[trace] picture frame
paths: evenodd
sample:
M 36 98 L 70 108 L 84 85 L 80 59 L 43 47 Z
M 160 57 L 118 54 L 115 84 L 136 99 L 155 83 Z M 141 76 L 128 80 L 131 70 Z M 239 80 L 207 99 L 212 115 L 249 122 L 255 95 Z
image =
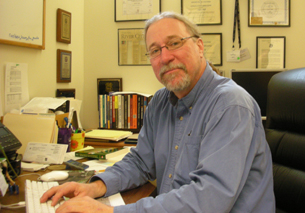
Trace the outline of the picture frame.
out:
M 248 0 L 248 26 L 251 27 L 290 27 L 291 8 L 290 4 L 291 6 L 290 0 L 280 0 L 276 1 L 262 0 Z
M 97 94 L 100 95 L 105 95 L 103 94 L 109 95 L 109 93 L 114 92 L 118 92 L 122 91 L 122 78 L 97 78 Z
M 115 0 L 115 22 L 136 21 L 144 21 L 148 19 L 161 12 L 161 0 L 142 0 L 138 1 L 126 0 Z
M 222 66 L 222 33 L 201 33 L 201 39 L 203 40 L 204 46 L 204 54 L 205 58 L 209 61 L 215 66 Z
M 37 1 L 27 0 L 19 1 L 16 5 L 16 1 L 12 1 L 0 0 L 0 15 L 1 13 L 0 24 L 1 28 L 0 33 L 0 43 L 18 46 L 24 47 L 45 50 L 46 12 L 46 0 Z M 22 21 L 15 15 L 18 14 L 18 17 L 22 17 Z
M 67 83 L 71 82 L 71 75 L 72 57 L 72 52 L 70 51 L 59 49 L 57 49 L 57 82 L 60 83 Z
M 181 0 L 181 14 L 182 14 L 187 17 L 195 23 L 195 24 L 200 25 L 222 25 L 222 0 L 220 0 L 208 1 L 209 4 L 204 3 L 203 5 L 202 1 L 185 0 Z
M 56 97 L 71 97 L 75 98 L 75 90 L 74 88 L 72 89 L 57 89 L 56 92 Z
M 131 28 L 125 29 L 127 28 L 123 29 L 118 29 L 118 65 L 121 66 L 125 66 L 146 65 L 150 65 L 150 61 L 148 57 L 144 54 L 146 54 L 146 46 L 144 38 L 144 29 L 142 28 Z
M 257 37 L 256 40 L 256 68 L 272 69 L 285 68 L 285 59 L 286 37 L 284 36 L 276 36 L 274 37 Z
M 57 11 L 57 29 L 56 38 L 58 42 L 61 42 L 70 44 L 71 42 L 71 17 L 71 13 L 62 9 L 58 8 Z

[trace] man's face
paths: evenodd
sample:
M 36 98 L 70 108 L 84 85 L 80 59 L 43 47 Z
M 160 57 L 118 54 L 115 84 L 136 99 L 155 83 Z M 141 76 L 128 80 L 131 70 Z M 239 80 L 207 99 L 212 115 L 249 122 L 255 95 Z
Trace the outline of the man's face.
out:
M 163 47 L 160 55 L 150 60 L 155 74 L 158 80 L 169 90 L 174 92 L 177 96 L 181 95 L 183 97 L 192 89 L 199 79 L 204 70 L 202 61 L 203 57 L 203 44 L 201 39 L 194 40 L 191 38 L 185 40 L 183 46 L 178 49 L 170 51 Z M 149 50 L 155 47 L 161 47 L 165 45 L 174 38 L 184 38 L 192 35 L 187 30 L 184 24 L 180 21 L 170 18 L 166 18 L 156 22 L 149 27 L 146 36 L 147 49 Z

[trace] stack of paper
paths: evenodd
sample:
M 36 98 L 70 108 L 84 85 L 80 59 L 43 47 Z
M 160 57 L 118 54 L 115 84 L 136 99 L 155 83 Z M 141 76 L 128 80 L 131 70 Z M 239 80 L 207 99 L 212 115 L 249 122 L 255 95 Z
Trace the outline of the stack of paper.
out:
M 108 130 L 96 129 L 85 133 L 85 138 L 103 139 L 105 140 L 118 141 L 128 137 L 133 134 L 131 131 L 127 131 L 113 130 Z

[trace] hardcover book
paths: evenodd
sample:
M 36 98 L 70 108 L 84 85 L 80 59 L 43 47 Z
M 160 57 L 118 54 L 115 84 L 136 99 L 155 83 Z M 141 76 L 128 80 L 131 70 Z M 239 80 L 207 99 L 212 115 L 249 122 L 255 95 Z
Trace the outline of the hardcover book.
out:
M 105 160 L 106 159 L 106 155 L 108 154 L 119 150 L 123 148 L 113 147 L 108 147 L 106 148 L 96 148 L 88 150 L 86 150 L 75 152 L 75 156 L 78 157 L 85 157 L 90 158 L 101 159 Z

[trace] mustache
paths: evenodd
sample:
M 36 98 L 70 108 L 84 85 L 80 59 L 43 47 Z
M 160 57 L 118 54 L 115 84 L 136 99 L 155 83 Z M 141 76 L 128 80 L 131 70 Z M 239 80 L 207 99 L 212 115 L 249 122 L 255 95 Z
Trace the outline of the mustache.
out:
M 162 67 L 161 68 L 159 74 L 160 77 L 163 78 L 161 77 L 165 74 L 164 73 L 173 69 L 182 69 L 186 74 L 187 72 L 187 70 L 185 65 L 181 63 L 177 64 L 171 64 L 165 65 Z

